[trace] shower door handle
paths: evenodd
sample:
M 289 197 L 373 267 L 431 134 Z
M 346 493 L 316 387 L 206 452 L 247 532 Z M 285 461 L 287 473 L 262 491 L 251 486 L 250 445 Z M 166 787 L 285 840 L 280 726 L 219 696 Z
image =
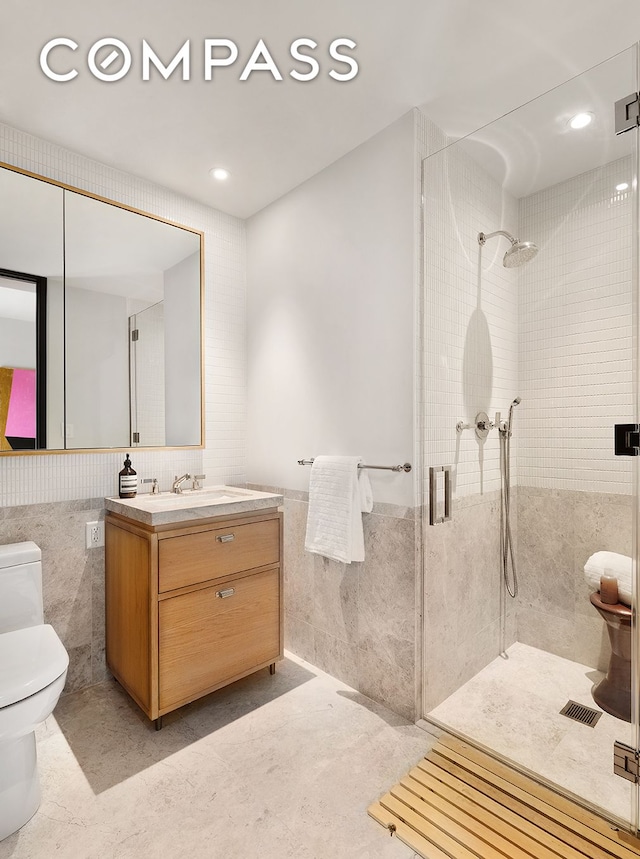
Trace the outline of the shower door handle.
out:
M 430 525 L 435 525 L 451 520 L 451 466 L 429 467 L 429 507 Z M 444 482 L 444 508 L 443 515 L 438 516 L 438 474 L 443 472 Z
M 640 453 L 640 425 L 636 424 L 616 424 L 614 427 L 614 450 L 616 456 L 638 456 Z

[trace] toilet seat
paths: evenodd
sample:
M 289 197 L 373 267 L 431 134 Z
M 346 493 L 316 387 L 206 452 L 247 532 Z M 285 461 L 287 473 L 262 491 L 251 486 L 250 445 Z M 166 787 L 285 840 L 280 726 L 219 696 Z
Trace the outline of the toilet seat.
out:
M 64 674 L 69 664 L 68 653 L 52 627 L 46 623 L 0 634 L 0 709 L 14 704 L 40 692 Z

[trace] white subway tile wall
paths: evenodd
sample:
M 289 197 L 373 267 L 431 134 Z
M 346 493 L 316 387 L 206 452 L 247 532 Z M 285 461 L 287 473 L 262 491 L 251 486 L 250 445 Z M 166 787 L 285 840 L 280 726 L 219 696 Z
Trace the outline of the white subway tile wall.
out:
M 633 297 L 632 282 L 632 257 L 633 203 L 631 190 L 616 191 L 616 184 L 634 182 L 631 156 L 617 160 L 520 200 L 521 235 L 539 245 L 540 252 L 534 260 L 519 270 L 519 375 L 522 403 L 518 412 L 518 484 L 528 486 L 610 493 L 631 493 L 632 459 L 613 454 L 613 424 L 633 421 L 632 352 Z
M 416 411 L 425 482 L 429 465 L 455 465 L 455 495 L 464 496 L 499 488 L 499 448 L 495 432 L 480 446 L 471 429 L 455 436 L 456 421 L 471 422 L 480 407 L 493 419 L 497 410 L 505 414 L 514 395 L 523 399 L 515 414 L 512 479 L 518 485 L 611 493 L 631 493 L 631 460 L 613 456 L 613 423 L 634 421 L 632 374 L 632 163 L 630 155 L 517 201 L 504 192 L 488 174 L 464 152 L 464 143 L 443 150 L 448 140 L 420 111 L 416 119 L 417 156 L 431 155 L 424 163 L 424 288 L 417 300 L 419 314 Z M 506 242 L 493 239 L 483 250 L 482 287 L 478 292 L 478 232 L 504 228 L 538 245 L 541 253 L 524 267 L 509 271 L 500 265 Z M 616 191 L 616 185 L 627 181 L 630 190 Z
M 492 421 L 497 411 L 504 413 L 518 392 L 517 329 L 517 271 L 504 268 L 501 261 L 507 246 L 505 238 L 493 238 L 482 250 L 482 269 L 477 233 L 504 229 L 518 235 L 518 204 L 459 144 L 437 152 L 443 141 L 442 134 L 423 116 L 418 123 L 418 146 L 433 152 L 424 162 L 424 254 L 423 361 L 418 382 L 422 403 L 418 411 L 424 443 L 425 479 L 430 465 L 453 465 L 454 493 L 457 498 L 500 489 L 498 432 L 494 429 L 486 440 L 480 443 L 472 428 L 456 434 L 456 422 L 473 423 L 477 413 L 484 410 Z M 513 467 L 516 471 L 514 442 Z
M 206 411 L 205 427 L 206 449 L 199 451 L 131 452 L 138 475 L 158 478 L 164 490 L 176 473 L 192 472 L 207 473 L 207 483 L 245 483 L 246 431 L 245 227 L 241 220 L 203 205 L 142 179 L 117 170 L 0 123 L 0 160 L 205 232 L 205 389 Z M 0 507 L 112 495 L 117 489 L 117 476 L 123 457 L 121 453 L 0 457 Z

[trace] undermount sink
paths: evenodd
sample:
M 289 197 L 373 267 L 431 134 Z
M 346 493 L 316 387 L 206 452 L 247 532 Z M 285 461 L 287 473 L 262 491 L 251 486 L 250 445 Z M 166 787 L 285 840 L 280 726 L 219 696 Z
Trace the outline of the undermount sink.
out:
M 151 525 L 166 524 L 194 519 L 199 519 L 255 511 L 281 506 L 284 497 L 280 494 L 220 485 L 194 490 L 185 490 L 181 493 L 166 491 L 158 494 L 142 493 L 131 499 L 109 498 L 105 499 L 105 505 L 107 509 L 127 518 Z
M 250 490 L 245 490 L 233 488 L 226 488 L 213 487 L 193 490 L 185 490 L 181 493 L 176 493 L 171 491 L 155 494 L 149 493 L 138 496 L 139 500 L 174 500 L 179 504 L 185 504 L 188 506 L 195 501 L 199 499 L 205 500 L 209 503 L 213 503 L 223 501 L 237 501 L 253 497 L 256 494 Z

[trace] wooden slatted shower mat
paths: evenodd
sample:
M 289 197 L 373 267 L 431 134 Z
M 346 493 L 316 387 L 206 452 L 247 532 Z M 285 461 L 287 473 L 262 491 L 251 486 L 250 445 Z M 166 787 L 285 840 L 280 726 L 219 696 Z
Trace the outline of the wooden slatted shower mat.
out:
M 586 859 L 637 859 L 640 855 L 640 841 L 612 827 L 609 822 L 465 743 L 445 735 L 415 768 L 367 811 L 371 816 L 425 859 Z

